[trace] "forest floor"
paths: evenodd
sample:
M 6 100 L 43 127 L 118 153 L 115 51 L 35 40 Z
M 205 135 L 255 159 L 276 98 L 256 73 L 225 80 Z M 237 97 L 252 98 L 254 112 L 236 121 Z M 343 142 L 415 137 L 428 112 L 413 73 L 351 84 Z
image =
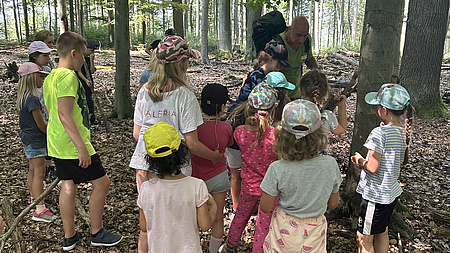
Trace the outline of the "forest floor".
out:
M 406 193 L 399 198 L 412 212 L 403 219 L 415 231 L 412 238 L 399 238 L 397 234 L 390 233 L 390 252 L 450 252 L 450 224 L 433 215 L 437 211 L 450 211 L 450 200 L 449 196 L 450 184 L 450 126 L 448 117 L 428 120 L 416 120 L 413 130 L 413 143 L 410 153 L 410 163 L 402 170 L 400 180 Z M 138 221 L 137 192 L 135 182 L 135 172 L 127 166 L 136 145 L 132 136 L 133 120 L 129 119 L 108 119 L 108 132 L 105 127 L 105 121 L 100 125 L 94 125 L 91 131 L 93 144 L 99 154 L 111 180 L 104 217 L 104 227 L 125 236 L 121 243 L 111 248 L 95 248 L 90 246 L 89 235 L 89 225 L 77 213 L 76 228 L 83 236 L 73 252 L 137 252 L 137 240 L 139 232 Z M 17 84 L 3 78 L 0 82 L 0 199 L 9 199 L 15 217 L 27 206 L 29 195 L 26 183 L 28 165 L 19 136 L 19 118 L 15 107 L 17 88 Z M 188 73 L 189 82 L 193 87 L 194 92 L 198 95 L 205 84 L 215 82 L 228 86 L 232 98 L 236 97 L 242 81 L 252 65 L 239 59 L 223 58 L 211 58 L 211 65 L 207 65 L 191 63 Z M 25 252 L 60 252 L 63 234 L 61 218 L 57 218 L 51 223 L 33 222 L 31 212 L 17 225 L 22 234 L 21 241 L 26 248 Z M 95 65 L 99 67 L 94 75 L 95 93 L 99 104 L 96 109 L 98 119 L 103 114 L 108 114 L 114 106 L 114 54 L 110 51 L 104 51 L 96 56 Z M 329 219 L 328 252 L 357 252 L 355 232 L 351 227 L 352 222 L 351 218 Z M 338 160 L 344 178 L 349 159 L 349 151 L 355 111 L 356 93 L 348 99 L 348 109 L 347 113 L 349 124 L 346 133 L 338 137 L 330 136 L 331 154 Z M 317 58 L 327 75 L 332 85 L 350 79 L 356 67 L 328 55 Z M 131 60 L 131 93 L 134 104 L 140 74 L 148 63 L 148 56 L 135 52 Z M 26 48 L 22 47 L 6 48 L 0 49 L 0 63 L 21 62 L 27 61 Z M 237 252 L 250 252 L 255 220 L 251 220 L 245 231 Z M 88 197 L 91 190 L 91 184 L 80 184 L 78 194 L 84 209 L 88 208 Z M 46 199 L 52 212 L 59 216 L 57 186 Z M 449 91 L 449 72 L 442 71 L 441 93 Z M 5 252 L 15 252 L 15 242 L 10 239 L 4 248 Z M 229 217 L 225 214 L 225 235 L 227 234 L 230 222 Z M 206 249 L 208 235 L 202 234 L 202 246 Z M 228 196 L 227 201 L 226 213 L 230 212 L 230 200 Z M 4 76 L 5 70 L 1 69 L 0 76 Z M 47 183 L 51 182 L 53 178 L 48 178 Z

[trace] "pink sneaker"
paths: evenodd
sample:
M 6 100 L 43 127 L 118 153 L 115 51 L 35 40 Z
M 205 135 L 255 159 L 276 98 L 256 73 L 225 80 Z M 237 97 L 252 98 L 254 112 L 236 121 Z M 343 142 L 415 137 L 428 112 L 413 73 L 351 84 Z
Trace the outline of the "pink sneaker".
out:
M 33 215 L 32 220 L 36 221 L 51 222 L 53 219 L 53 213 L 50 212 L 48 208 L 45 208 L 41 213 L 37 214 L 35 210 Z

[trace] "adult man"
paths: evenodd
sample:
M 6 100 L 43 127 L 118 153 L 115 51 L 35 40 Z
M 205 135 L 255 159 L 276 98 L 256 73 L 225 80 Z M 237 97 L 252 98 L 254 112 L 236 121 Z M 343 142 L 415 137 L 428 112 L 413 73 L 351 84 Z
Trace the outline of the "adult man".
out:
M 299 80 L 302 74 L 302 64 L 305 63 L 310 70 L 318 69 L 318 65 L 313 55 L 312 56 L 311 43 L 312 39 L 309 33 L 309 24 L 307 20 L 304 16 L 298 16 L 292 21 L 292 25 L 288 29 L 288 30 L 280 34 L 288 50 L 288 60 L 292 66 L 291 68 L 285 68 L 280 71 L 286 76 L 288 81 L 296 85 L 296 89 L 290 91 L 289 90 L 287 94 L 292 100 L 300 98 L 299 87 Z M 309 40 L 308 47 L 304 41 Z

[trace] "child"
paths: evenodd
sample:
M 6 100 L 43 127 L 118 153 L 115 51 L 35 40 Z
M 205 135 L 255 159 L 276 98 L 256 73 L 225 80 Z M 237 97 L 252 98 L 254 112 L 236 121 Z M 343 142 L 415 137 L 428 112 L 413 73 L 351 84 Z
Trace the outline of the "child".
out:
M 275 111 L 274 122 L 278 122 L 281 121 L 282 114 L 284 106 L 290 101 L 289 97 L 287 96 L 287 92 L 295 89 L 295 85 L 287 81 L 285 75 L 281 72 L 274 71 L 266 75 L 266 77 L 264 81 L 263 82 L 272 87 L 276 89 L 277 93 L 277 98 L 278 104 Z
M 93 77 L 92 75 L 96 70 L 94 63 L 95 55 L 95 51 L 98 47 L 98 45 L 95 41 L 89 40 L 87 42 L 87 49 L 84 55 L 85 60 L 83 65 L 80 71 L 77 71 L 77 76 L 78 74 L 79 79 L 83 86 L 86 93 L 86 98 L 89 111 L 90 119 L 90 124 L 97 124 L 99 123 L 96 119 L 94 111 L 93 91 L 94 87 L 93 86 Z
M 31 197 L 31 202 L 42 194 L 43 190 L 43 182 L 45 174 L 45 156 L 47 155 L 46 142 L 46 137 L 47 125 L 42 117 L 43 107 L 39 100 L 38 96 L 39 90 L 42 86 L 44 80 L 48 73 L 44 71 L 37 65 L 31 62 L 24 62 L 18 70 L 19 80 L 18 86 L 17 107 L 20 112 L 19 124 L 21 129 L 20 135 L 26 156 L 29 162 L 29 170 L 27 182 Z M 51 222 L 54 216 L 45 206 L 43 199 L 36 207 L 32 219 L 38 221 Z
M 316 104 L 320 109 L 327 98 L 330 89 L 327 80 L 326 75 L 318 70 L 312 70 L 301 77 L 300 81 L 300 94 L 303 99 L 308 100 Z M 328 129 L 335 135 L 340 135 L 344 133 L 347 126 L 346 109 L 346 97 L 342 94 L 340 103 L 338 105 L 338 116 L 336 117 L 331 111 L 327 110 L 320 111 L 324 120 L 324 127 Z
M 153 72 L 148 82 L 142 87 L 137 96 L 134 115 L 134 121 L 133 136 L 137 142 L 136 148 L 130 162 L 130 167 L 136 169 L 136 179 L 138 192 L 142 183 L 147 180 L 147 171 L 148 167 L 145 160 L 146 151 L 143 139 L 144 132 L 151 126 L 162 121 L 166 122 L 173 126 L 179 132 L 181 137 L 186 143 L 191 153 L 210 160 L 216 163 L 222 159 L 223 155 L 218 150 L 212 151 L 200 142 L 197 135 L 197 129 L 203 122 L 199 105 L 196 96 L 188 87 L 186 76 L 188 61 L 190 57 L 200 58 L 200 52 L 196 50 L 190 49 L 185 40 L 178 36 L 166 36 L 162 40 L 155 52 L 155 59 L 157 62 L 153 68 Z M 140 233 L 139 248 L 140 252 L 146 252 L 147 235 Z M 190 163 L 186 163 L 181 167 L 181 171 L 186 175 L 191 175 L 192 169 Z
M 342 180 L 339 168 L 335 159 L 330 156 L 317 154 L 327 145 L 327 130 L 323 128 L 320 112 L 315 104 L 306 100 L 298 99 L 287 104 L 284 109 L 281 126 L 276 127 L 274 149 L 280 160 L 273 162 L 269 167 L 261 186 L 263 192 L 260 205 L 263 212 L 269 212 L 272 208 L 278 194 L 279 202 L 273 214 L 268 234 L 264 242 L 264 252 L 326 252 L 326 239 L 327 223 L 324 214 L 329 206 L 332 210 L 337 206 L 339 198 L 339 186 Z
M 224 153 L 227 146 L 231 145 L 233 141 L 231 125 L 219 120 L 224 111 L 226 102 L 228 101 L 228 92 L 226 87 L 219 84 L 207 84 L 203 89 L 201 95 L 201 108 L 204 114 L 204 123 L 198 127 L 198 137 L 199 141 L 212 150 L 219 150 L 220 153 Z M 204 180 L 207 186 L 209 192 L 213 197 L 217 205 L 217 210 L 212 228 L 209 248 L 209 252 L 216 253 L 222 242 L 224 228 L 223 211 L 227 191 L 230 189 L 230 182 L 228 177 L 228 173 L 225 156 L 219 163 L 215 164 L 208 160 L 192 154 L 192 176 Z
M 47 137 L 48 154 L 52 157 L 57 168 L 57 175 L 62 181 L 59 200 L 61 216 L 64 230 L 63 251 L 73 250 L 81 236 L 75 229 L 74 219 L 76 191 L 79 183 L 90 181 L 93 187 L 89 200 L 89 207 L 91 222 L 91 246 L 113 246 L 121 241 L 122 236 L 111 232 L 103 228 L 102 216 L 110 182 L 98 155 L 90 142 L 89 117 L 84 88 L 80 84 L 74 71 L 79 71 L 84 63 L 84 54 L 86 50 L 86 42 L 84 38 L 74 32 L 65 32 L 58 37 L 57 48 L 60 59 L 58 68 L 53 70 L 44 82 L 44 94 L 47 107 L 49 111 L 49 119 Z
M 139 207 L 140 229 L 147 233 L 148 247 L 148 252 L 202 252 L 198 230 L 199 226 L 204 232 L 210 228 L 217 210 L 212 196 L 208 196 L 207 187 L 202 180 L 184 175 L 181 171 L 182 164 L 188 162 L 189 150 L 174 127 L 165 122 L 160 122 L 147 129 L 143 137 L 147 154 L 146 159 L 149 166 L 149 172 L 158 175 L 142 183 L 137 202 Z
M 413 108 L 410 104 L 410 97 L 406 89 L 397 84 L 383 84 L 378 92 L 370 92 L 365 97 L 366 104 L 377 105 L 377 112 L 383 122 L 380 127 L 377 127 L 371 131 L 364 145 L 369 151 L 365 159 L 357 151 L 351 158 L 353 163 L 362 167 L 360 179 L 356 191 L 362 195 L 362 199 L 360 207 L 358 224 L 357 237 L 359 252 L 380 252 L 387 252 L 389 248 L 388 226 L 392 212 L 402 191 L 398 181 L 402 161 L 406 164 L 407 150 L 409 143 L 406 136 L 410 136 L 410 132 L 406 133 L 405 128 L 404 116 L 406 111 L 408 122 L 412 123 Z M 410 127 L 406 127 L 410 131 Z
M 236 212 L 229 230 L 227 243 L 222 245 L 220 252 L 234 252 L 234 248 L 239 242 L 243 231 L 254 209 L 258 204 L 262 193 L 260 185 L 270 163 L 277 160 L 277 156 L 272 150 L 272 146 L 274 138 L 274 128 L 270 126 L 274 111 L 277 102 L 275 89 L 265 85 L 259 84 L 253 90 L 249 96 L 248 101 L 235 109 L 247 110 L 250 116 L 246 119 L 245 124 L 237 127 L 234 133 L 234 137 L 241 151 L 241 157 L 243 164 L 241 173 L 242 179 L 242 187 Z M 269 225 L 271 214 L 266 214 L 258 210 L 258 215 L 256 220 L 253 247 L 253 252 L 262 252 L 263 241 L 267 233 L 267 229 Z

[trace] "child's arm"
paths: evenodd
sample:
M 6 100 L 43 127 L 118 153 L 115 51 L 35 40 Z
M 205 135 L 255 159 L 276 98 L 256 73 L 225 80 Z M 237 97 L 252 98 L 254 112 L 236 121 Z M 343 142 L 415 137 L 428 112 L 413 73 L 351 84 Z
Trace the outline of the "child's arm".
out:
M 333 209 L 335 209 L 337 207 L 339 200 L 339 191 L 335 193 L 331 193 L 331 195 L 330 196 L 327 204 L 328 208 Z
M 79 71 L 77 71 L 78 77 L 84 81 L 88 87 L 91 87 L 91 81 L 86 78 L 83 74 L 81 70 Z
M 47 124 L 44 121 L 41 111 L 38 109 L 34 109 L 33 111 L 32 109 L 32 114 L 35 121 L 39 129 L 44 133 L 46 133 Z
M 369 150 L 368 159 L 369 160 L 364 159 L 358 152 L 355 152 L 355 155 L 351 157 L 352 162 L 356 165 L 360 166 L 364 169 L 369 172 L 374 173 L 378 170 L 381 159 L 381 154 L 376 152 L 373 150 Z
M 71 139 L 78 151 L 79 166 L 83 168 L 87 168 L 91 163 L 91 158 L 85 143 L 82 138 L 72 114 L 74 103 L 75 97 L 60 97 L 57 99 L 58 107 L 58 115 L 63 126 L 70 139 Z
M 345 95 L 341 95 L 340 100 L 341 100 L 338 105 L 338 117 L 337 115 L 338 122 L 338 126 L 333 130 L 331 132 L 336 135 L 340 135 L 344 133 L 347 127 L 346 107 L 346 101 L 347 99 Z
M 269 213 L 272 209 L 275 202 L 276 197 L 272 196 L 268 194 L 263 191 L 260 201 L 260 205 L 261 211 L 263 211 L 265 213 Z
M 197 208 L 197 214 L 198 224 L 202 231 L 207 231 L 212 226 L 217 210 L 217 206 L 211 194 L 209 194 L 209 198 L 207 202 Z
M 146 221 L 144 213 L 142 209 L 140 207 L 139 209 L 139 222 L 140 230 L 143 232 L 147 232 L 146 223 Z
M 140 126 L 134 123 L 133 132 L 133 136 L 137 142 L 139 139 L 139 134 L 142 127 L 143 126 Z
M 94 60 L 95 56 L 94 51 L 93 53 L 89 55 L 90 61 L 90 70 L 89 70 L 92 75 L 96 70 L 94 63 Z
M 194 154 L 200 157 L 211 160 L 213 164 L 217 163 L 222 159 L 223 155 L 223 154 L 219 153 L 219 150 L 213 151 L 211 150 L 198 140 L 197 130 L 195 130 L 185 134 L 186 143 L 190 151 Z

